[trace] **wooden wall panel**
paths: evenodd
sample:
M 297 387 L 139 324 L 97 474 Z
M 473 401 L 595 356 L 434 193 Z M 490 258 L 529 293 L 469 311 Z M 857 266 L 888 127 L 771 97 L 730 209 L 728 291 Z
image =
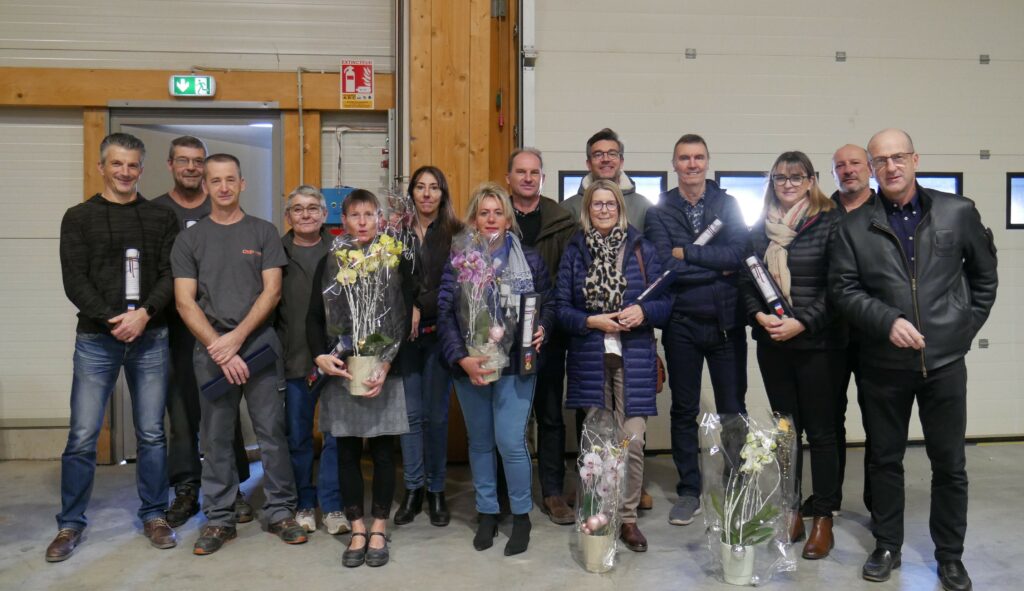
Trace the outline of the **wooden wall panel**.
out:
M 435 33 L 432 22 L 432 0 L 415 0 L 410 3 L 410 17 L 409 53 L 410 57 L 409 78 L 410 90 L 410 173 L 420 166 L 432 163 L 431 137 L 432 65 L 431 41 Z
M 84 108 L 83 113 L 83 200 L 101 191 L 103 186 L 97 165 L 99 158 L 99 148 L 103 139 L 108 133 L 108 113 L 106 108 Z
M 497 130 L 492 126 L 490 117 L 495 101 L 495 95 L 492 91 L 491 75 L 492 69 L 492 31 L 490 13 L 490 0 L 471 0 L 469 13 L 469 70 L 473 78 L 470 90 L 468 114 L 468 158 L 467 185 L 463 203 L 469 202 L 470 192 L 482 181 L 494 178 L 490 170 L 489 161 L 490 135 Z
M 300 151 L 299 140 L 299 119 L 298 112 L 289 110 L 283 113 L 284 130 L 283 145 L 284 177 L 284 190 L 286 194 L 300 184 L 308 184 L 319 187 L 321 183 L 321 164 L 320 160 L 321 134 L 321 114 L 317 111 L 303 111 L 304 135 L 301 151 L 304 156 L 303 171 L 303 177 L 300 181 L 300 170 L 299 157 Z

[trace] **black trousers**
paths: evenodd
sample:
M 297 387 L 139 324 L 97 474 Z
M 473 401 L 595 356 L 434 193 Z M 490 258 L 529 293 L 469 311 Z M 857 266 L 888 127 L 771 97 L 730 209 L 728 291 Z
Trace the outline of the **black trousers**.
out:
M 839 380 L 844 374 L 846 350 L 800 350 L 788 349 L 758 342 L 757 357 L 766 392 L 773 411 L 791 415 L 798 437 L 797 456 L 795 464 L 796 487 L 793 508 L 800 506 L 803 461 L 801 432 L 806 432 L 810 450 L 813 499 L 811 510 L 812 516 L 831 516 L 831 512 L 839 508 L 839 462 L 835 425 L 836 406 L 839 396 Z
M 202 471 L 200 460 L 199 435 L 201 415 L 198 386 L 196 381 L 193 354 L 196 342 L 195 338 L 179 318 L 170 318 L 168 322 L 172 369 L 167 398 L 167 412 L 169 427 L 167 434 L 167 467 L 170 486 L 177 491 L 184 487 L 190 487 L 197 491 L 200 487 Z M 235 430 L 234 445 L 235 462 L 239 484 L 250 477 L 249 465 L 241 430 L 241 422 L 237 421 Z
M 859 355 L 860 342 L 851 341 L 846 350 L 846 366 L 839 387 L 839 397 L 836 409 L 836 420 L 835 424 L 839 457 L 839 489 L 838 506 L 842 505 L 842 495 L 845 476 L 847 455 L 846 422 L 846 411 L 848 407 L 848 389 L 852 376 L 857 390 L 857 402 L 862 411 L 862 418 L 864 408 Z M 865 506 L 870 513 L 871 506 L 870 481 L 870 472 L 868 468 L 870 453 L 869 439 L 865 436 L 864 471 L 864 487 L 862 495 Z M 867 429 L 865 424 L 864 429 L 866 435 Z
M 566 431 L 563 415 L 566 350 L 557 337 L 542 349 L 533 403 L 533 409 L 537 424 L 537 452 L 538 474 L 543 497 L 562 495 L 566 469 L 564 460 Z
M 878 548 L 899 551 L 904 541 L 904 512 L 905 498 L 903 462 L 912 407 L 916 399 L 932 473 L 929 529 L 935 546 L 935 559 L 940 561 L 961 559 L 966 530 L 968 491 L 965 448 L 966 412 L 966 366 L 962 359 L 928 372 L 867 368 L 863 372 L 861 382 L 864 392 L 864 415 L 871 446 L 870 467 L 874 534 Z
M 339 488 L 345 504 L 344 512 L 349 520 L 361 519 L 364 514 L 364 483 L 361 468 L 361 460 L 363 449 L 363 437 L 336 437 L 338 465 Z M 396 483 L 394 449 L 396 436 L 390 435 L 383 435 L 367 439 L 373 464 L 372 499 L 371 516 L 376 519 L 388 519 L 395 490 Z

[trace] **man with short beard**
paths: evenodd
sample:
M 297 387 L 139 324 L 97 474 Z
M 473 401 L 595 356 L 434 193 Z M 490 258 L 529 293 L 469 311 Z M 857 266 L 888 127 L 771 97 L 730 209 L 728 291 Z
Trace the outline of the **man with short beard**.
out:
M 170 486 L 175 490 L 175 496 L 167 512 L 168 523 L 173 527 L 179 527 L 199 511 L 198 498 L 201 480 L 200 450 L 198 444 L 200 421 L 200 408 L 192 358 L 195 339 L 172 305 L 167 312 L 172 364 L 174 370 L 171 375 L 167 400 L 168 423 L 167 466 Z M 176 214 L 182 232 L 210 214 L 211 206 L 202 182 L 207 148 L 202 140 L 193 136 L 181 136 L 171 141 L 167 164 L 174 181 L 174 186 L 170 191 L 155 198 L 153 202 L 170 209 Z M 235 435 L 235 459 L 240 482 L 247 480 L 250 475 L 247 455 L 239 425 Z M 239 523 L 253 520 L 253 512 L 239 490 L 235 508 Z

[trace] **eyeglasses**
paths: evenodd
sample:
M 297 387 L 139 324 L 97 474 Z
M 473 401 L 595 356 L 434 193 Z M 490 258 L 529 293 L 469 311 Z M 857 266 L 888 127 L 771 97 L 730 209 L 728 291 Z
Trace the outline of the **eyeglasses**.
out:
M 617 202 L 613 201 L 604 202 L 592 201 L 590 206 L 591 210 L 596 211 L 605 211 L 614 212 L 618 210 L 618 206 Z
M 312 217 L 318 216 L 323 212 L 323 208 L 319 205 L 316 205 L 304 207 L 296 205 L 287 209 L 294 217 L 301 217 L 305 213 Z
M 775 185 L 779 186 L 783 186 L 787 184 L 787 182 L 791 183 L 795 186 L 799 186 L 810 177 L 806 175 L 796 175 L 788 176 L 779 174 L 781 175 L 773 175 L 772 179 Z
M 591 158 L 595 160 L 601 160 L 606 157 L 613 160 L 618 160 L 621 156 L 621 152 L 616 150 L 612 150 L 608 151 L 595 151 L 591 153 Z
M 203 167 L 205 162 L 205 158 L 197 158 L 191 159 L 183 157 L 177 157 L 172 160 L 174 165 L 181 167 L 185 167 L 191 164 L 196 167 L 199 168 Z
M 895 167 L 903 167 L 909 159 L 913 156 L 914 152 L 909 152 L 907 153 L 896 153 L 889 156 L 881 156 L 871 159 L 871 163 L 874 169 L 881 169 L 885 167 L 890 159 Z

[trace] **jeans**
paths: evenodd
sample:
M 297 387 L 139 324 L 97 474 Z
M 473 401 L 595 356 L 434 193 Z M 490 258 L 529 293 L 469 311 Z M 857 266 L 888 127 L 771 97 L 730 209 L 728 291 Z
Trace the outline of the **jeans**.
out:
M 719 330 L 716 322 L 689 318 L 674 312 L 669 324 L 663 333 L 668 379 L 672 397 L 670 413 L 672 455 L 680 479 L 677 485 L 677 495 L 699 497 L 702 489 L 698 461 L 699 448 L 697 419 L 700 409 L 701 384 L 703 365 L 706 358 L 712 383 L 717 414 L 746 414 L 745 397 L 747 387 L 746 366 L 747 351 L 745 327 L 738 327 L 728 331 Z
M 287 438 L 291 464 L 294 474 L 298 495 L 297 510 L 312 509 L 319 505 L 324 513 L 340 511 L 342 507 L 338 477 L 337 450 L 335 438 L 327 434 L 323 439 L 317 483 L 313 482 L 314 451 L 313 446 L 313 425 L 315 410 L 319 394 L 310 394 L 304 378 L 287 379 L 285 403 Z
M 61 511 L 56 517 L 59 528 L 84 530 L 87 524 L 85 513 L 93 487 L 96 465 L 96 445 L 103 421 L 105 408 L 122 367 L 125 371 L 126 379 L 132 402 L 133 420 L 137 442 L 136 484 L 141 503 L 137 515 L 144 522 L 157 517 L 164 517 L 167 506 L 168 480 L 166 470 L 166 443 L 163 424 L 170 364 L 167 329 L 163 327 L 146 330 L 134 343 L 124 343 L 107 334 L 95 333 L 80 333 L 76 336 L 70 407 L 70 428 L 66 447 L 62 455 L 61 486 Z
M 878 547 L 894 551 L 900 550 L 904 540 L 904 509 L 905 497 L 903 460 L 907 443 L 907 433 L 913 405 L 916 400 L 931 469 L 931 500 L 929 526 L 937 561 L 959 560 L 963 552 L 967 522 L 968 488 L 965 447 L 967 375 L 964 358 L 929 372 L 926 377 L 919 371 L 864 368 L 861 379 L 864 392 L 864 418 L 870 440 L 871 452 L 870 461 L 873 533 Z
M 812 488 L 813 492 L 810 515 L 817 517 L 827 517 L 839 508 L 839 457 L 837 449 L 835 422 L 839 385 L 844 374 L 846 351 L 842 349 L 830 350 L 793 350 L 759 342 L 757 348 L 757 357 L 766 392 L 773 411 L 792 416 L 797 437 L 797 455 L 794 464 L 795 484 L 792 508 L 799 508 L 802 494 L 803 446 L 801 432 L 806 432 L 810 450 Z
M 532 402 L 537 375 L 521 376 L 507 375 L 495 382 L 481 386 L 472 385 L 467 377 L 455 378 L 455 388 L 465 419 L 468 437 L 469 459 L 476 496 L 476 507 L 479 513 L 498 514 L 499 510 L 496 486 L 497 472 L 495 448 L 500 452 L 507 481 L 511 512 L 517 515 L 529 513 L 532 508 L 531 488 L 532 464 L 526 444 L 526 428 Z
M 441 348 L 435 333 L 421 336 L 405 345 L 404 356 L 405 373 L 403 378 L 409 427 L 409 432 L 400 436 L 406 490 L 416 490 L 426 485 L 429 492 L 443 492 L 445 487 L 447 456 L 448 418 L 451 383 L 450 373 L 441 362 Z

